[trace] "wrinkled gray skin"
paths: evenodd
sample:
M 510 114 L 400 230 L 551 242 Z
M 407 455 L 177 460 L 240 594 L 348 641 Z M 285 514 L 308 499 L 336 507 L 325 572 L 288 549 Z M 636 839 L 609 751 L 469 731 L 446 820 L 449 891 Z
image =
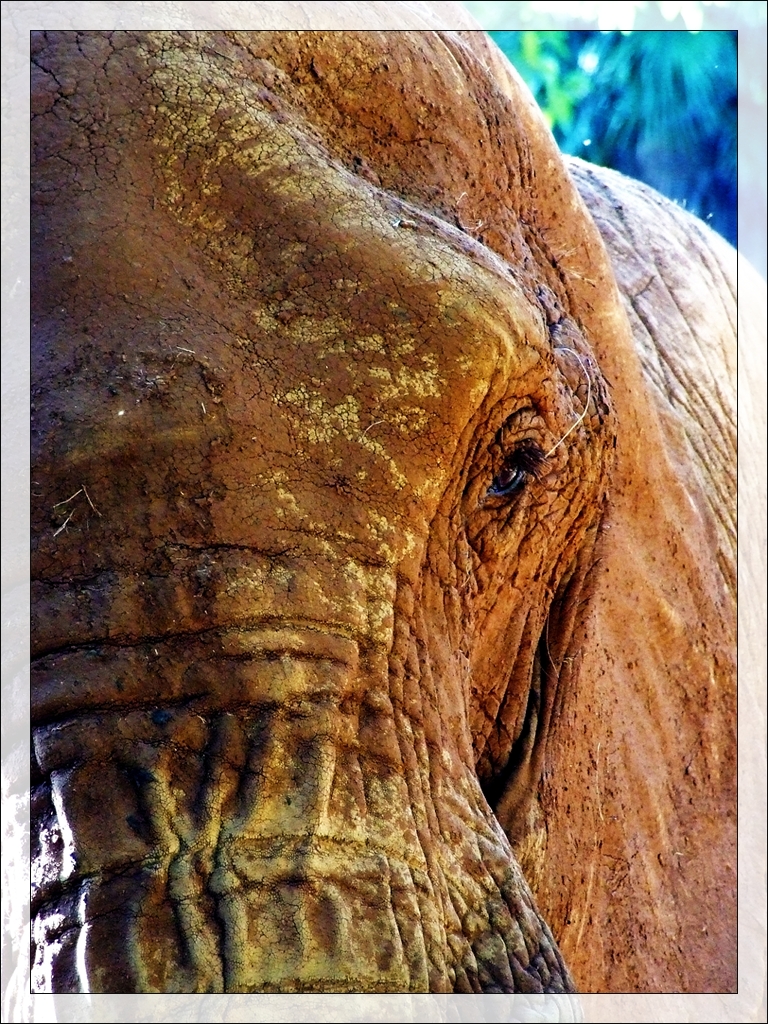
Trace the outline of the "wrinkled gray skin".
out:
M 620 732 L 600 680 L 619 693 L 632 639 L 595 633 L 627 596 L 651 592 L 625 565 L 645 559 L 646 523 L 663 493 L 671 522 L 688 515 L 666 423 L 643 391 L 627 321 L 597 234 L 537 117 L 512 79 L 497 93 L 473 47 L 463 40 L 357 40 L 356 61 L 394 61 L 388 81 L 417 80 L 423 50 L 438 70 L 429 85 L 438 125 L 458 133 L 480 168 L 473 184 L 436 143 L 424 165 L 388 164 L 364 118 L 337 123 L 335 69 L 346 57 L 338 37 L 314 41 L 311 62 L 300 39 L 89 37 L 36 43 L 36 370 L 34 632 L 35 985 L 38 991 L 572 991 L 573 983 L 547 919 L 590 983 L 606 978 L 618 953 L 636 946 L 660 885 L 651 840 L 637 926 L 619 924 L 590 976 L 581 937 L 602 896 L 580 886 L 572 860 L 598 856 L 594 828 L 546 829 L 571 817 L 551 790 L 553 774 L 588 816 L 598 807 L 607 849 L 618 849 L 632 772 L 614 787 L 582 771 L 579 757 Z M 724 490 L 701 500 L 702 532 L 727 583 L 732 555 L 727 444 L 698 452 L 697 410 L 681 399 L 685 460 Z M 699 583 L 674 531 L 658 545 L 659 571 L 685 580 L 697 616 L 726 616 L 720 576 Z M 669 623 L 644 677 L 664 684 L 674 662 L 711 678 L 709 651 L 692 656 L 666 598 L 648 597 Z M 471 134 L 490 103 L 501 124 L 486 167 Z M 576 171 L 582 190 L 598 208 L 617 180 Z M 380 92 L 376 112 L 403 126 L 417 116 Z M 667 857 L 685 823 L 672 814 L 657 863 Z M 661 763 L 631 767 L 665 792 Z M 652 330 L 641 355 L 652 382 L 657 351 Z M 461 103 L 443 108 L 458 73 L 467 88 Z M 713 627 L 720 668 L 728 676 L 727 639 Z M 719 398 L 712 419 L 728 435 L 727 400 Z M 717 704 L 707 720 L 714 736 L 728 707 Z M 643 290 L 624 258 L 628 296 Z M 687 918 L 683 899 L 660 927 Z M 482 234 L 481 198 L 494 226 Z M 644 967 L 630 967 L 630 984 L 641 985 Z M 602 210 L 609 234 L 616 201 Z M 718 880 L 702 899 L 721 898 Z M 645 977 L 664 977 L 654 960 Z

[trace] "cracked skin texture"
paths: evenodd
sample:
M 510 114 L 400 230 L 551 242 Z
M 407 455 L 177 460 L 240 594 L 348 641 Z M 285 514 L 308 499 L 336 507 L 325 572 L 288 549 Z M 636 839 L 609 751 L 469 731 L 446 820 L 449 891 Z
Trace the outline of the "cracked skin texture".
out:
M 734 401 L 730 381 L 734 309 L 730 250 L 705 228 L 646 189 L 595 168 L 563 164 L 532 102 L 502 59 L 479 34 L 49 33 L 33 37 L 33 649 L 34 984 L 38 991 L 568 991 L 731 991 L 735 989 Z

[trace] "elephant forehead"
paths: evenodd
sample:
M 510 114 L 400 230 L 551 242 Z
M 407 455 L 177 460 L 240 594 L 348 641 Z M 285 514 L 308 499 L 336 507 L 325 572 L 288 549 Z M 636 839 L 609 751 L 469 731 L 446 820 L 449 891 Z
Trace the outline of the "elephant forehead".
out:
M 412 208 L 343 168 L 301 128 L 301 121 L 276 117 L 253 82 L 213 81 L 203 94 L 191 86 L 188 98 L 179 100 L 179 81 L 200 82 L 197 55 L 185 53 L 156 75 L 158 83 L 175 98 L 160 107 L 153 139 L 167 210 L 194 235 L 198 247 L 220 274 L 229 291 L 248 307 L 249 337 L 264 359 L 279 358 L 294 376 L 303 369 L 327 369 L 330 381 L 349 394 L 343 371 L 354 378 L 360 363 L 379 381 L 379 392 L 391 398 L 446 397 L 459 379 L 481 388 L 503 355 L 508 375 L 517 376 L 534 361 L 523 346 L 543 334 L 541 321 L 515 281 L 510 267 L 484 247 L 442 221 Z M 222 112 L 221 94 L 232 104 Z
M 66 378 L 66 388 L 56 400 L 67 428 L 48 436 L 61 450 L 61 467 L 75 479 L 119 479 L 125 488 L 128 464 L 139 494 L 124 494 L 123 507 L 146 507 L 148 493 L 157 525 L 176 518 L 174 502 L 200 502 L 219 543 L 262 544 L 266 535 L 302 531 L 359 543 L 387 565 L 420 555 L 414 538 L 425 534 L 441 495 L 466 458 L 466 430 L 503 398 L 537 392 L 545 369 L 543 327 L 516 286 L 491 266 L 483 266 L 427 221 L 421 230 L 397 228 L 389 210 L 358 194 L 342 174 L 334 177 L 339 194 L 331 208 L 299 196 L 281 204 L 263 199 L 276 223 L 262 223 L 259 248 L 253 248 L 237 287 L 224 276 L 231 297 L 221 302 L 221 282 L 229 263 L 185 258 L 200 285 L 195 312 L 187 306 L 165 308 L 162 323 L 173 323 L 183 312 L 188 328 L 173 348 L 154 326 L 128 316 L 109 336 L 90 333 L 91 362 Z M 134 259 L 178 258 L 159 237 L 152 257 L 122 236 L 122 251 Z M 93 399 L 98 357 L 104 391 Z M 115 333 L 125 347 L 121 356 L 114 348 Z M 109 235 L 98 244 L 111 248 Z
M 188 65 L 156 73 L 165 101 L 157 107 L 149 153 L 157 179 L 157 208 L 152 216 L 117 186 L 104 200 L 81 198 L 101 225 L 79 249 L 75 231 L 69 237 L 72 263 L 89 271 L 76 287 L 125 297 L 125 307 L 114 310 L 111 331 L 89 324 L 78 338 L 76 318 L 85 305 L 64 292 L 53 334 L 73 333 L 72 343 L 52 342 L 52 352 L 90 351 L 87 366 L 67 372 L 56 418 L 60 428 L 46 436 L 69 475 L 97 480 L 107 474 L 127 488 L 126 461 L 132 465 L 137 492 L 123 495 L 123 507 L 150 507 L 157 522 L 176 517 L 174 503 L 195 501 L 205 514 L 205 529 L 223 543 L 260 544 L 267 534 L 306 531 L 372 546 L 378 559 L 389 565 L 416 551 L 413 537 L 425 534 L 441 495 L 467 455 L 465 432 L 495 401 L 536 393 L 547 365 L 544 324 L 502 259 L 443 221 L 414 209 L 343 168 L 293 124 L 279 121 L 248 82 L 229 89 L 226 109 L 213 81 L 210 89 L 184 92 Z M 147 153 L 124 154 L 127 179 L 140 180 Z M 106 392 L 94 401 L 94 380 L 100 377 Z M 158 316 L 148 319 L 133 310 L 155 307 Z

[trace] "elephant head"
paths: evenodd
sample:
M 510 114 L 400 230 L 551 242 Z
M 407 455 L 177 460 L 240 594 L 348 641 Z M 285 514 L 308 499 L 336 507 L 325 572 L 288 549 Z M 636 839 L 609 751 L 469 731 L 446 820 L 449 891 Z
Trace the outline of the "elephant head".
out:
M 529 98 L 483 40 L 457 36 L 113 33 L 38 37 L 34 46 L 34 268 L 33 669 L 37 986 L 48 991 L 569 991 L 574 986 L 545 916 L 567 940 L 587 923 L 554 890 L 551 851 L 579 848 L 555 771 L 575 788 L 585 773 L 564 736 L 609 663 L 594 630 L 609 604 L 610 529 L 632 498 L 631 467 L 646 459 L 632 424 L 660 451 L 654 424 L 635 420 L 632 337 L 602 242 Z M 547 811 L 560 800 L 559 836 L 551 837 Z

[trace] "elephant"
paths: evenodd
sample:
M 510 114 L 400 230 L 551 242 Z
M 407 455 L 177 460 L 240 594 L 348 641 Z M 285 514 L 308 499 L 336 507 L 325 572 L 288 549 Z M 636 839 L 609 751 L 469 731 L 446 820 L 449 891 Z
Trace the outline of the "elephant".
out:
M 429 992 L 735 991 L 735 267 L 733 250 L 693 217 L 636 182 L 561 156 L 529 93 L 485 36 L 472 33 L 35 33 L 32 38 L 32 461 L 33 989 L 45 992 Z

